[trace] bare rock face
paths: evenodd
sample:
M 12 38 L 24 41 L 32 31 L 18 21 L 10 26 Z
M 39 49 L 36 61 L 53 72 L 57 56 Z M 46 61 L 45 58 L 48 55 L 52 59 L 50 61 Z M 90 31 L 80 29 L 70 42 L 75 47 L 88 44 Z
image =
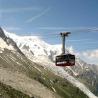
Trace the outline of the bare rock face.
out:
M 15 50 L 16 51 L 22 54 L 23 55 L 24 55 L 18 47 L 16 43 L 10 38 L 6 36 L 2 28 L 0 26 L 0 37 L 5 41 L 7 45 L 12 45 Z

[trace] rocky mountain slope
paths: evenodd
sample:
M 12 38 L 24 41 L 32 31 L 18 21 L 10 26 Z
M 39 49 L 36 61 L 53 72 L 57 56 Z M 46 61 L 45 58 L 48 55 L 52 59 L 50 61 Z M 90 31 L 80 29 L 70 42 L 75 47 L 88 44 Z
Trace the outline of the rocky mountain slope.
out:
M 1 33 L 0 38 L 1 38 L 0 41 L 0 82 L 7 85 L 11 87 L 17 91 L 21 91 L 24 94 L 28 95 L 29 97 L 40 98 L 66 98 L 87 98 L 87 96 L 90 98 L 98 98 L 86 88 L 86 86 L 81 83 L 76 79 L 72 76 L 69 74 L 71 74 L 70 70 L 75 70 L 70 68 L 64 69 L 63 68 L 54 66 L 53 59 L 56 54 L 59 54 L 59 50 L 60 51 L 56 45 L 55 48 L 53 48 L 54 46 L 49 45 L 49 47 L 47 47 L 48 44 L 36 37 L 24 37 L 23 38 L 13 34 L 11 34 L 7 32 L 3 32 L 2 28 L 0 28 L 1 29 L 0 32 Z M 7 41 L 7 39 L 11 39 L 11 41 L 9 44 Z M 15 40 L 17 44 L 12 44 Z M 2 38 L 3 35 L 5 39 L 6 37 L 6 40 Z M 76 76 L 77 76 L 77 74 L 73 74 Z M 12 38 L 14 39 L 12 41 L 11 37 Z M 30 41 L 28 41 L 28 38 L 29 38 Z M 32 42 L 33 40 L 33 44 L 31 43 L 29 43 Z M 70 71 L 66 71 L 69 69 Z M 22 39 L 26 38 L 25 39 L 25 40 Z M 40 53 L 39 51 L 40 49 Z M 31 61 L 32 59 L 32 63 Z
M 4 29 L 5 34 L 9 37 L 13 39 L 17 44 L 20 50 L 32 61 L 40 64 L 45 67 L 53 69 L 53 65 L 56 66 L 53 64 L 55 60 L 55 56 L 61 53 L 61 45 L 51 45 L 45 42 L 40 38 L 36 36 L 19 36 L 15 34 L 7 32 Z M 84 83 L 91 91 L 97 95 L 98 95 L 98 93 L 95 92 L 98 92 L 97 85 L 98 87 L 98 81 L 97 83 L 98 77 L 98 68 L 95 64 L 94 66 L 86 63 L 87 62 L 82 61 L 81 59 L 77 57 L 76 60 L 76 65 L 71 67 L 65 67 L 64 70 L 69 74 L 76 78 L 80 81 Z M 69 47 L 67 52 L 72 51 L 71 47 Z
M 33 75 L 33 71 L 35 71 L 35 77 L 36 79 L 36 74 L 40 73 L 36 71 L 38 71 L 39 70 L 35 67 L 36 65 L 36 64 L 32 62 L 32 63 L 26 58 L 20 50 L 21 49 L 17 48 L 17 44 L 16 46 L 12 44 L 13 42 L 13 41 L 9 44 L 1 37 L 4 36 L 5 36 L 6 40 L 9 39 L 10 41 L 10 38 L 9 38 L 4 35 L 3 36 L 4 32 L 1 31 L 0 33 L 2 33 L 2 36 L 0 36 L 0 82 L 7 85 L 11 86 L 13 89 L 23 92 L 25 94 L 29 95 L 29 97 L 40 98 L 47 98 L 45 97 L 52 98 L 62 98 L 57 94 L 56 94 L 47 88 L 39 82 L 38 81 L 34 79 Z M 1 94 L 1 96 L 6 96 L 2 94 Z M 48 95 L 50 96 L 47 96 Z

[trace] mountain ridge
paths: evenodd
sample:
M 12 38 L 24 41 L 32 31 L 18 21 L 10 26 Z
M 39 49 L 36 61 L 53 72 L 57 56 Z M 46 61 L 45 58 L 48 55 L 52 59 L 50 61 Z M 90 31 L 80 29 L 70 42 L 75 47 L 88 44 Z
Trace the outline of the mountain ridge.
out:
M 41 64 L 41 66 L 44 66 L 42 67 L 47 68 L 53 72 L 54 72 L 54 74 L 61 76 L 61 77 L 66 79 L 71 82 L 71 83 L 77 87 L 79 87 L 81 90 L 82 91 L 90 97 L 88 98 L 98 98 L 90 92 L 89 89 L 88 89 L 82 84 L 74 78 L 71 76 L 66 72 L 65 73 L 66 69 L 64 69 L 60 67 L 56 67 L 53 62 L 52 60 L 54 59 L 56 55 L 60 53 L 60 50 L 57 48 L 59 47 L 53 48 L 53 46 L 49 45 L 43 41 L 40 42 L 38 41 L 40 39 L 36 40 L 36 37 L 35 40 L 28 39 L 24 37 L 23 38 L 22 40 L 22 37 L 18 37 L 18 39 L 13 38 L 15 37 L 12 38 L 10 32 L 9 35 L 8 34 L 8 32 L 5 32 L 5 34 L 10 37 L 15 41 L 16 41 L 17 45 L 24 54 L 31 60 L 36 63 Z M 32 50 L 31 48 L 32 52 L 31 53 L 30 48 L 30 47 L 28 49 L 28 44 L 29 42 L 29 46 L 31 46 Z M 71 71 L 74 69 L 70 69 L 68 66 L 67 70 L 72 70 Z M 40 50 L 42 51 L 40 52 L 36 55 L 36 53 Z M 24 42 L 22 44 L 21 46 L 21 41 L 23 41 L 24 38 Z M 33 47 L 31 42 L 31 41 L 33 41 Z M 25 44 L 26 46 L 25 48 L 23 47 Z M 72 83 L 75 82 L 74 84 Z M 35 42 L 37 41 L 39 42 Z

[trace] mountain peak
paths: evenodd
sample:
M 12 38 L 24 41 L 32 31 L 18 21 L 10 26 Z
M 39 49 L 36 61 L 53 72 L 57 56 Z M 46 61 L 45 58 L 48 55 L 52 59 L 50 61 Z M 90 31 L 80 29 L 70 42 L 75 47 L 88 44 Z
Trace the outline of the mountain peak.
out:
M 0 48 L 5 49 L 13 50 L 18 52 L 22 54 L 23 54 L 21 51 L 17 46 L 15 42 L 9 37 L 7 37 L 3 29 L 0 27 Z
M 0 37 L 3 39 L 7 38 L 6 37 L 6 35 L 5 35 L 3 30 L 0 26 Z

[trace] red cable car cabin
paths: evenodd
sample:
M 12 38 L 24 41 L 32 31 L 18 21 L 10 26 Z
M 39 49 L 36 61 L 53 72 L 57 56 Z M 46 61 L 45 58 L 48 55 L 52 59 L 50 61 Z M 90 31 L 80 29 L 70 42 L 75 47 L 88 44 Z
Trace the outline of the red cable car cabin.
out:
M 75 64 L 75 55 L 69 54 L 71 53 L 65 54 L 65 37 L 68 37 L 68 34 L 70 34 L 70 32 L 62 32 L 64 33 L 60 33 L 60 34 L 62 38 L 62 54 L 57 56 L 56 55 L 55 65 L 58 66 L 74 66 Z
M 56 62 L 55 60 L 56 66 L 74 66 L 75 64 L 75 55 L 69 54 L 64 54 L 56 56 Z

